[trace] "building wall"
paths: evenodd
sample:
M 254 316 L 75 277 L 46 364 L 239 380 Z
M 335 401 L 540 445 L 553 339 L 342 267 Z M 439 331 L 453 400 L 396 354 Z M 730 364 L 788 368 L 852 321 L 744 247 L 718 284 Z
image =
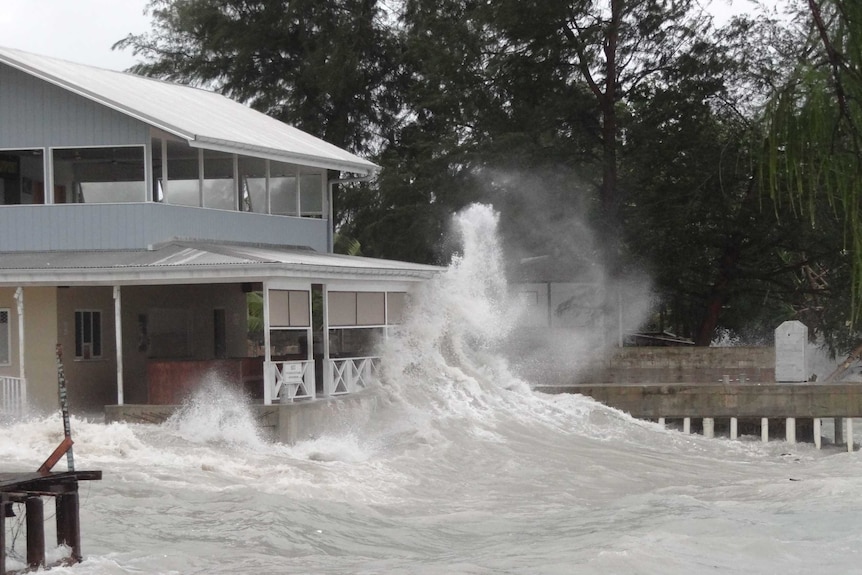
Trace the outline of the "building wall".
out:
M 57 409 L 58 403 L 55 349 L 57 328 L 56 289 L 51 287 L 32 287 L 24 289 L 25 345 L 25 373 L 28 384 L 28 400 L 31 410 L 36 413 L 43 413 Z M 15 288 L 0 288 L 0 307 L 10 309 L 10 366 L 0 366 L 0 375 L 20 377 L 18 318 L 17 307 L 14 297 Z
M 148 401 L 146 374 L 148 358 L 181 361 L 185 359 L 207 360 L 215 358 L 214 331 L 214 309 L 225 309 L 225 354 L 227 358 L 245 357 L 247 349 L 247 317 L 246 296 L 240 284 L 217 284 L 213 285 L 141 286 L 122 287 L 122 304 L 124 403 L 144 403 Z M 164 357 L 170 354 L 170 349 L 166 349 L 167 343 L 159 343 L 158 324 L 169 322 L 170 310 L 176 310 L 175 317 L 186 313 L 189 321 L 190 349 L 191 357 L 181 354 L 176 357 Z M 178 319 L 173 325 L 180 325 Z M 115 398 L 109 403 L 117 403 Z
M 113 291 L 112 287 L 56 287 L 57 299 L 57 319 L 58 337 L 64 352 L 64 370 L 67 381 L 67 389 L 70 411 L 80 414 L 100 413 L 105 404 L 115 402 L 116 392 L 116 357 L 114 308 Z M 101 357 L 89 359 L 75 359 L 75 314 L 76 310 L 98 310 L 101 314 Z
M 0 127 L 0 148 L 20 148 L 54 146 L 149 144 L 149 127 L 143 123 L 8 66 L 0 63 Z

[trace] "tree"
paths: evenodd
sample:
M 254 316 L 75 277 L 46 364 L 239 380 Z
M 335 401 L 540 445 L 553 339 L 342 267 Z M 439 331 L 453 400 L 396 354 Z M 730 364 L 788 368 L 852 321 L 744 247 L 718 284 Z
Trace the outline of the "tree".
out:
M 360 153 L 372 152 L 378 142 L 377 134 L 386 129 L 398 106 L 393 88 L 398 76 L 397 47 L 377 0 L 151 0 L 148 6 L 154 27 L 150 33 L 128 36 L 114 46 L 128 49 L 145 61 L 131 68 L 133 72 L 209 87 L 336 145 Z
M 778 202 L 788 202 L 793 209 L 815 221 L 822 215 L 815 207 L 824 199 L 842 217 L 846 239 L 843 247 L 851 255 L 852 269 L 850 319 L 857 320 L 862 309 L 862 194 L 862 65 L 862 4 L 853 0 L 806 0 L 805 8 L 796 15 L 807 27 L 797 54 L 798 62 L 792 74 L 772 99 L 767 112 L 768 136 L 764 149 L 763 180 Z

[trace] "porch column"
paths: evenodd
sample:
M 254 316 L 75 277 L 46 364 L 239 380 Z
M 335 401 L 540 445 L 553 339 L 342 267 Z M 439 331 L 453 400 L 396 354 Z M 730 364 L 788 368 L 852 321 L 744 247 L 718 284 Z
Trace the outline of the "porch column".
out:
M 263 302 L 264 342 L 265 350 L 263 383 L 264 387 L 264 404 L 268 405 L 272 404 L 272 391 L 274 383 L 270 370 L 271 356 L 270 315 L 269 292 L 269 285 L 265 280 L 263 283 Z
M 327 284 L 322 284 L 321 288 L 322 292 L 322 314 L 323 328 L 322 332 L 323 360 L 323 397 L 329 396 L 333 383 L 333 379 L 332 366 L 330 360 L 330 328 L 328 306 L 328 288 Z
M 26 367 L 25 338 L 24 295 L 23 288 L 19 286 L 16 289 L 14 296 L 16 302 L 18 326 L 18 346 L 19 376 L 24 383 L 22 387 L 22 401 L 26 406 Z
M 117 373 L 116 377 L 117 381 L 117 405 L 124 405 L 123 364 L 122 339 L 121 292 L 119 284 L 113 287 L 115 326 L 116 364 Z

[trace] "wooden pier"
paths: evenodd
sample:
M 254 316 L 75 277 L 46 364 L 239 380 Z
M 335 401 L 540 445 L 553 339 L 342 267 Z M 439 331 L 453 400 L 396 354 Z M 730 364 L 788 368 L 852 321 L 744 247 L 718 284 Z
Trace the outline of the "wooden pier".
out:
M 103 477 L 101 471 L 68 471 L 64 472 L 8 472 L 0 473 L 0 516 L 2 520 L 0 531 L 0 575 L 6 575 L 6 519 L 11 516 L 13 503 L 24 504 L 26 527 L 27 566 L 31 569 L 37 569 L 45 566 L 44 497 L 53 497 L 55 502 L 55 513 L 57 540 L 57 545 L 66 545 L 72 550 L 68 562 L 75 563 L 81 560 L 81 537 L 79 507 L 78 482 L 82 480 L 99 480 Z
M 795 384 L 746 382 L 748 383 L 612 383 L 536 385 L 534 391 L 553 394 L 571 393 L 589 396 L 604 404 L 628 413 L 634 417 L 664 423 L 670 420 L 681 420 L 683 432 L 691 432 L 692 421 L 699 422 L 705 436 L 714 435 L 716 420 L 727 421 L 730 438 L 737 438 L 740 421 L 756 422 L 764 442 L 770 438 L 769 421 L 783 420 L 785 424 L 785 439 L 791 443 L 796 443 L 798 423 L 810 420 L 812 439 L 817 447 L 821 446 L 821 419 L 835 418 L 835 444 L 846 443 L 848 450 L 853 450 L 852 418 L 862 418 L 862 384 L 846 383 L 799 383 Z

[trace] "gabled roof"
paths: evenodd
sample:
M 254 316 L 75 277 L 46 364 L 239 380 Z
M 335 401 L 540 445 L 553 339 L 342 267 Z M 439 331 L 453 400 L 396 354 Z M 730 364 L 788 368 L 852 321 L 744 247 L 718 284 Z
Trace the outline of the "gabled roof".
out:
M 8 48 L 0 47 L 0 62 L 182 138 L 192 146 L 258 156 L 286 162 L 367 175 L 377 170 L 376 165 L 324 141 L 219 94 L 206 90 L 117 71 L 103 69 Z
M 314 278 L 325 279 L 416 281 L 431 278 L 443 269 L 435 266 L 380 259 L 321 253 L 308 249 L 249 244 L 173 241 L 145 250 L 120 250 L 13 252 L 0 254 L 0 285 L 132 285 L 210 282 L 252 282 L 278 278 Z

